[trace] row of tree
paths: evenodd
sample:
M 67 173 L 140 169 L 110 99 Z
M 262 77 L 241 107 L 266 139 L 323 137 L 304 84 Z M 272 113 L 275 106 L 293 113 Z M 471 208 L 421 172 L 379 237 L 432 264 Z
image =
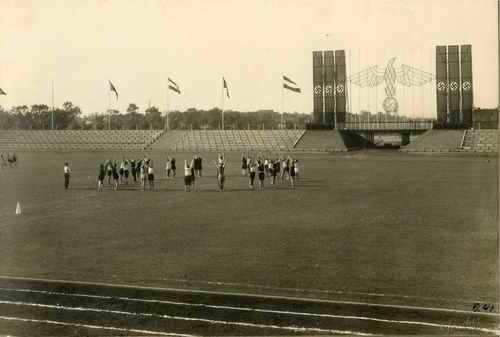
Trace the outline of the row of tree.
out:
M 0 129 L 18 129 L 31 130 L 68 129 L 100 130 L 107 129 L 165 129 L 167 125 L 171 129 L 221 129 L 222 109 L 216 108 L 208 110 L 200 110 L 193 108 L 182 111 L 171 111 L 166 118 L 156 106 L 148 107 L 143 114 L 139 112 L 139 108 L 135 103 L 130 103 L 124 114 L 117 110 L 111 110 L 105 113 L 95 113 L 87 115 L 83 115 L 80 108 L 71 102 L 66 102 L 61 106 L 53 110 L 44 104 L 14 106 L 9 111 L 0 106 Z M 303 128 L 310 118 L 309 114 L 289 113 L 281 114 L 272 110 L 262 110 L 253 112 L 224 111 L 224 123 L 225 129 L 275 129 L 280 128 L 282 120 L 285 128 L 291 129 L 296 128 Z

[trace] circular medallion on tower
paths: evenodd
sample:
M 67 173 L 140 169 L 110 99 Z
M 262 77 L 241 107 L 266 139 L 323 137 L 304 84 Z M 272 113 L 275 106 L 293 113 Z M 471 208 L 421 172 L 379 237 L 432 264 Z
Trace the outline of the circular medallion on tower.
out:
M 316 85 L 314 88 L 314 94 L 317 95 L 321 94 L 323 90 L 322 91 L 322 86 L 320 85 Z
M 450 90 L 455 91 L 458 89 L 458 83 L 455 81 L 454 81 L 450 83 Z
M 471 83 L 468 81 L 464 81 L 462 84 L 462 89 L 465 91 L 470 91 L 472 87 Z
M 446 85 L 443 81 L 439 81 L 437 84 L 437 87 L 438 91 L 445 91 L 446 89 Z
M 394 113 L 398 112 L 399 105 L 397 99 L 394 97 L 386 97 L 383 102 L 383 107 L 385 112 L 388 113 Z
M 333 89 L 332 85 L 326 85 L 324 89 L 324 93 L 328 95 L 331 95 L 333 93 Z
M 336 91 L 339 95 L 343 95 L 345 90 L 344 87 L 345 86 L 341 84 L 337 84 L 336 87 Z

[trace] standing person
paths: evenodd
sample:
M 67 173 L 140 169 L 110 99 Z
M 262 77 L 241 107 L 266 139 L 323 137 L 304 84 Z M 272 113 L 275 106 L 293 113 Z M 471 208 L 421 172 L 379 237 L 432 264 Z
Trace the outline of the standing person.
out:
M 166 169 L 166 177 L 169 178 L 170 178 L 171 170 L 171 161 L 170 157 L 167 156 L 165 171 Z
M 191 174 L 191 180 L 192 190 L 197 191 L 196 180 L 196 173 L 195 175 L 197 162 L 197 158 L 195 155 L 192 160 L 190 164 Z
M 276 179 L 278 175 L 280 172 L 280 160 L 279 158 L 275 158 L 275 160 L 273 162 L 273 177 L 272 184 L 276 184 L 277 183 Z
M 98 190 L 99 192 L 102 191 L 103 187 L 103 183 L 105 176 L 105 171 L 104 164 L 101 164 L 99 169 L 98 180 Z
M 119 182 L 119 180 L 118 165 L 116 161 L 115 161 L 112 167 L 113 182 L 114 186 L 114 190 L 117 191 Z
M 265 169 L 265 166 L 263 162 L 260 160 L 258 160 L 258 165 L 257 169 L 258 171 L 259 185 L 259 189 L 262 190 L 264 189 Z
M 124 166 L 123 170 L 124 170 L 125 183 L 128 185 L 129 171 L 129 160 L 127 159 L 126 158 L 124 162 Z
M 299 173 L 298 160 L 296 159 L 292 162 L 294 162 L 294 168 L 295 178 L 295 182 L 298 182 L 299 177 Z
M 256 172 L 256 167 L 255 163 L 250 161 L 248 165 L 249 171 L 249 188 L 252 189 L 254 188 L 254 183 Z
M 222 192 L 224 189 L 225 175 L 224 171 L 225 169 L 225 162 L 222 156 L 221 155 L 220 159 L 216 165 L 217 169 L 217 173 L 218 187 L 220 192 Z
M 68 162 L 65 162 L 64 167 L 64 185 L 66 190 L 68 189 L 70 180 L 70 170 Z
M 154 172 L 153 163 L 151 160 L 148 166 L 148 176 L 149 186 L 150 190 L 154 190 Z
M 241 167 L 242 171 L 242 175 L 244 176 L 248 173 L 247 172 L 248 165 L 246 156 L 243 154 L 242 153 L 241 160 L 242 165 Z
M 145 189 L 146 176 L 147 174 L 146 167 L 145 163 L 141 161 L 140 170 L 140 174 L 141 190 L 144 191 Z
M 289 170 L 290 176 L 290 183 L 293 190 L 295 187 L 295 168 L 294 164 L 295 164 L 294 160 L 290 159 L 290 166 Z
M 265 157 L 264 164 L 265 175 L 268 176 L 270 175 L 269 168 L 269 161 L 267 157 Z
M 250 166 L 252 163 L 252 161 L 249 154 L 247 157 L 247 174 L 251 173 L 250 172 Z
M 106 164 L 106 169 L 108 180 L 108 185 L 111 185 L 111 180 L 113 167 L 111 159 L 109 159 Z
M 124 158 L 122 158 L 122 161 L 120 163 L 119 170 L 119 174 L 120 184 L 124 183 L 123 182 L 124 168 Z
M 174 157 L 172 157 L 171 162 L 172 177 L 175 178 L 176 172 L 176 161 Z
M 290 175 L 289 174 L 288 160 L 283 158 L 282 160 L 282 164 L 281 181 L 282 185 L 284 182 L 285 175 Z M 288 176 L 286 177 L 288 180 Z
M 185 188 L 185 192 L 190 192 L 191 190 L 192 168 L 191 170 L 191 168 L 187 161 L 188 160 L 185 160 L 184 167 L 184 176 Z
M 202 158 L 198 155 L 197 154 L 196 159 L 195 170 L 199 178 L 200 177 L 202 176 Z
M 136 163 L 134 159 L 131 159 L 130 164 L 132 177 L 134 182 L 135 182 L 137 181 L 136 177 L 137 179 Z
M 274 161 L 271 159 L 269 159 L 268 162 L 268 168 L 269 176 L 273 178 L 271 182 L 271 184 L 274 184 L 274 176 L 275 178 L 274 169 Z

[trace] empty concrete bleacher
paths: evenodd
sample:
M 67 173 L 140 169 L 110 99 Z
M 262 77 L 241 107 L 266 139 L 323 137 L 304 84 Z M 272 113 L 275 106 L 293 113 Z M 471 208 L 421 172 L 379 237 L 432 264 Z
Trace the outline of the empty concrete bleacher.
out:
M 7 139 L 4 141 L 0 140 L 0 150 L 33 151 L 104 151 L 115 150 L 119 151 L 134 150 L 141 150 L 149 148 L 154 141 L 161 135 L 162 130 L 5 130 L 2 129 L 0 139 Z M 7 144 L 14 144 L 11 149 L 7 149 Z
M 498 152 L 498 130 L 494 129 L 475 129 L 473 130 L 466 130 L 462 147 L 462 150 L 468 152 Z
M 465 130 L 447 130 L 431 129 L 422 134 L 412 142 L 406 146 L 401 147 L 399 151 L 408 152 L 460 152 L 463 137 Z
M 302 136 L 295 146 L 294 151 L 318 152 L 340 152 L 347 151 L 348 147 L 342 134 L 337 130 L 307 130 Z
M 0 130 L 0 151 L 4 151 L 6 152 L 11 151 L 15 151 L 16 149 L 16 143 L 17 141 L 15 135 L 10 132 L 5 132 L 7 131 Z
M 292 150 L 296 142 L 305 130 L 190 130 L 175 134 L 170 133 L 173 131 L 167 131 L 153 146 L 154 149 L 167 149 L 183 151 L 237 151 L 260 150 L 287 151 Z

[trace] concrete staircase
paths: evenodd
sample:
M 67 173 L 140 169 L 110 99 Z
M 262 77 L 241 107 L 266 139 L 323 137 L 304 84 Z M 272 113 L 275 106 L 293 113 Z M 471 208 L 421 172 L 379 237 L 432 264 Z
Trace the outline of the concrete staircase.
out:
M 341 152 L 348 151 L 348 148 L 341 133 L 337 130 L 307 130 L 302 136 L 295 146 L 293 150 L 295 151 L 314 152 Z
M 498 152 L 498 130 L 494 129 L 476 129 L 474 130 L 466 130 L 465 136 L 463 141 L 462 150 L 468 152 Z
M 432 129 L 425 132 L 412 142 L 406 146 L 400 148 L 400 151 L 407 152 L 460 152 L 461 150 L 462 139 L 465 131 L 463 130 L 444 130 Z

